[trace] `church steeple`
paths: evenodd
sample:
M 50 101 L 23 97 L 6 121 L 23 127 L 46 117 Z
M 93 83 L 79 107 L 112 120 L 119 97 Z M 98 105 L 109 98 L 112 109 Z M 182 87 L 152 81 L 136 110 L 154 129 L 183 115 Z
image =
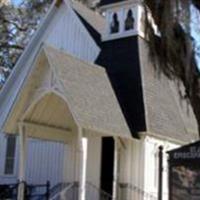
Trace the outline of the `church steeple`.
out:
M 135 35 L 139 35 L 143 37 L 144 36 L 143 19 L 143 9 L 141 4 L 141 0 L 102 0 L 100 4 L 100 8 L 101 10 L 104 14 L 106 18 L 107 23 L 106 30 L 104 30 L 104 32 L 102 36 L 102 40 L 104 41 L 116 39 Z

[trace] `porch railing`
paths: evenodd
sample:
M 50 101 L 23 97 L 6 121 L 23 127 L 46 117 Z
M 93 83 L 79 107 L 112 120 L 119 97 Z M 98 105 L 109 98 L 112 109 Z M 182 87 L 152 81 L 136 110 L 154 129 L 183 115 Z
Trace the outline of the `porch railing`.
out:
M 108 193 L 102 190 L 93 184 L 89 182 L 87 182 L 86 185 L 86 200 L 112 200 L 112 196 Z
M 53 188 L 52 188 L 50 196 L 50 200 L 78 200 L 78 183 L 76 182 L 72 182 L 74 183 L 61 183 L 56 186 Z
M 30 184 L 24 183 L 25 185 L 25 193 L 24 195 L 26 200 L 49 200 L 50 194 L 50 182 L 48 181 L 47 180 L 46 184 Z M 9 199 L 16 200 L 17 198 L 18 187 L 20 183 L 19 182 L 15 184 L 4 184 L 0 185 L 0 199 Z
M 129 200 L 130 198 L 140 200 L 157 200 L 157 197 L 154 195 L 148 192 L 147 192 L 140 188 L 132 184 L 125 183 L 121 183 L 119 184 L 118 193 L 118 199 L 120 200 L 124 199 L 122 200 Z
M 50 182 L 49 184 L 48 180 L 46 184 L 34 185 L 27 185 L 26 183 L 26 193 L 25 195 L 27 200 L 78 200 L 78 193 L 79 187 L 77 182 L 69 183 L 62 183 L 58 184 L 55 186 L 50 190 Z M 131 184 L 124 183 L 120 183 L 119 185 L 118 183 L 118 196 L 117 200 L 128 200 L 132 199 L 143 200 L 157 200 L 156 196 L 152 194 L 147 192 L 140 188 Z M 112 200 L 112 196 L 109 194 L 103 191 L 93 184 L 87 181 L 86 186 L 86 200 Z M 17 199 L 17 195 L 18 183 L 14 184 L 8 184 L 0 185 L 0 199 L 10 199 L 14 200 Z
M 14 184 L 4 184 L 0 185 L 0 199 L 13 199 L 13 200 L 17 199 L 18 183 Z
M 25 184 L 25 195 L 26 199 L 31 200 L 49 200 L 50 196 L 50 182 L 48 181 L 44 184 Z
M 72 182 L 74 183 L 65 183 L 59 184 L 52 189 L 51 191 L 50 200 L 78 200 L 78 193 L 79 187 L 77 182 Z M 93 184 L 89 182 L 87 182 L 86 185 L 86 200 L 112 200 L 112 196 L 109 194 L 103 191 Z

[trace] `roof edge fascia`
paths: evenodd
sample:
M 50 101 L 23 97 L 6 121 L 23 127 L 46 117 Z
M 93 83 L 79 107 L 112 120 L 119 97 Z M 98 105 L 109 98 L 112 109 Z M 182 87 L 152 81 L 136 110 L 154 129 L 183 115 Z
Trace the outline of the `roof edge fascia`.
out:
M 16 64 L 15 64 L 14 68 L 5 83 L 0 92 L 0 100 L 1 104 L 0 109 L 1 116 L 0 117 L 0 130 L 1 130 L 8 116 L 8 114 L 12 108 L 14 102 L 18 95 L 18 92 L 23 84 L 25 80 L 29 70 L 26 64 L 28 56 L 29 57 L 32 53 L 34 48 L 35 50 L 35 55 L 34 57 L 38 55 L 38 52 L 41 50 L 42 42 L 39 46 L 38 42 L 38 38 L 44 33 L 44 28 L 45 24 L 49 24 L 52 17 L 55 13 L 57 9 L 56 5 L 55 7 L 56 0 L 54 0 L 49 10 L 37 29 L 26 48 L 25 48 Z M 14 84 L 15 86 L 14 82 L 18 79 L 19 79 L 19 76 L 22 76 L 22 71 L 27 71 L 23 73 L 24 77 L 22 77 L 18 86 L 13 92 L 12 88 Z M 34 60 L 33 58 L 32 62 L 33 64 Z M 5 107 L 7 107 L 7 110 L 5 110 Z M 12 105 L 7 105 L 9 103 Z M 9 102 L 8 100 L 9 97 Z
M 9 85 L 9 83 L 12 79 L 13 73 L 14 75 L 17 71 L 19 67 L 23 62 L 23 59 L 27 58 L 27 55 L 31 49 L 35 46 L 37 45 L 34 45 L 35 41 L 40 35 L 42 31 L 41 29 L 44 24 L 48 21 L 51 14 L 55 7 L 55 2 L 56 2 L 55 0 L 45 17 L 42 21 L 38 28 L 25 49 L 24 49 L 22 54 L 21 55 L 19 59 L 15 65 L 11 73 L 3 87 L 0 93 L 0 101 L 1 99 L 2 94 L 1 96 L 1 94 L 5 92 L 6 91 L 4 91 L 7 85 Z
M 70 111 L 73 119 L 75 123 L 78 127 L 81 127 L 79 122 L 71 107 L 72 107 L 69 102 L 66 96 L 63 95 L 62 92 L 57 92 L 59 91 L 52 90 L 52 92 L 59 96 L 64 100 L 69 108 Z M 56 78 L 58 82 L 60 87 L 59 89 L 62 91 L 62 87 L 64 87 L 62 81 L 60 80 L 59 79 L 56 72 L 55 67 L 53 67 L 49 60 L 48 54 L 46 49 L 45 46 L 46 46 L 44 43 L 42 50 L 44 53 L 50 68 L 50 69 L 55 76 L 55 78 Z
M 185 141 L 181 140 L 183 141 L 174 138 L 166 137 L 168 136 L 163 136 L 159 134 L 154 133 L 150 131 L 145 131 L 147 132 L 141 132 L 138 134 L 142 137 L 154 137 L 156 139 L 166 141 L 177 144 L 182 145 L 184 145 L 188 143 L 189 142 L 193 142 L 197 140 Z

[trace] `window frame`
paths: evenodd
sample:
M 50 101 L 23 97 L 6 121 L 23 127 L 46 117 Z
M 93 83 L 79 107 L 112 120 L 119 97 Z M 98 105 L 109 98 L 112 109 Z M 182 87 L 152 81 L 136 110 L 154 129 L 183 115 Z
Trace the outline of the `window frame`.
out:
M 16 136 L 10 135 L 8 136 L 6 136 L 5 152 L 4 162 L 3 169 L 3 175 L 9 177 L 14 176 L 15 174 L 16 158 L 16 154 L 17 154 L 16 150 L 17 144 L 17 140 Z M 10 140 L 14 140 L 13 143 L 14 146 L 12 152 L 8 152 L 9 139 Z M 12 165 L 12 172 L 9 172 L 9 170 L 7 168 L 9 164 L 7 163 L 11 160 L 13 162 Z M 8 154 L 12 154 L 11 156 Z M 11 142 L 13 141 L 9 141 Z

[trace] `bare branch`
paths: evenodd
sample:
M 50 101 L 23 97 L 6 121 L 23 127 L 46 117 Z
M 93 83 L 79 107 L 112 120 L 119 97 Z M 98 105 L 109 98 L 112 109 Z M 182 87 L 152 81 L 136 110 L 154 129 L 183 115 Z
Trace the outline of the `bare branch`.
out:
M 0 43 L 0 49 L 6 49 L 4 48 L 9 49 L 15 49 L 22 50 L 25 48 L 23 46 L 15 44 L 2 43 L 1 45 Z

